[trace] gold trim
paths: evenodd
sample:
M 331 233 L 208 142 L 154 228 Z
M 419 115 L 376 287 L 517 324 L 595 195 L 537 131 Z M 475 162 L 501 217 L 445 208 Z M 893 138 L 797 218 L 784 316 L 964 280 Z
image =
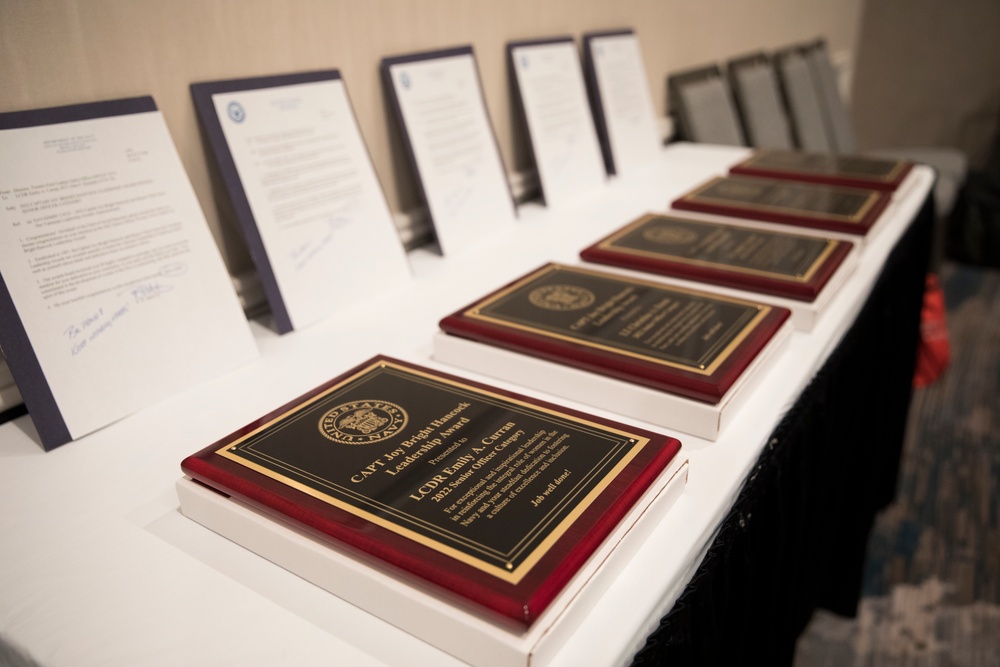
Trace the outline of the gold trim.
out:
M 549 550 L 553 545 L 649 442 L 649 438 L 515 398 L 384 360 L 369 365 L 305 402 L 294 406 L 250 432 L 216 450 L 217 454 L 333 506 L 446 555 L 511 584 L 517 584 Z M 453 390 L 483 401 L 518 407 L 536 414 L 541 413 L 555 418 L 550 423 L 573 424 L 577 431 L 600 437 L 618 436 L 616 448 L 609 450 L 604 459 L 624 451 L 623 458 L 608 471 L 604 471 L 602 478 L 519 564 L 516 568 L 498 566 L 440 542 L 341 499 L 302 483 L 234 452 L 242 444 L 283 421 L 287 421 L 356 380 L 375 371 L 397 372 L 420 382 L 451 386 Z M 463 543 L 469 550 L 513 560 L 520 556 L 531 537 L 544 529 L 556 512 L 574 498 L 570 497 L 552 507 L 525 535 L 517 547 L 508 554 L 501 554 L 490 548 L 457 535 L 448 534 L 455 543 Z M 349 491 L 337 484 L 255 450 L 246 448 L 262 460 L 270 460 L 275 465 L 336 489 L 345 495 L 364 499 L 368 504 L 378 506 L 371 499 Z M 408 518 L 411 523 L 422 526 L 430 532 L 445 533 L 439 526 L 400 512 L 389 506 L 380 506 L 384 511 Z M 601 474 L 598 464 L 578 484 L 582 484 Z
M 711 268 L 719 268 L 745 274 L 765 276 L 789 282 L 808 283 L 819 269 L 823 266 L 834 250 L 841 242 L 834 239 L 788 234 L 767 230 L 751 230 L 757 233 L 790 238 L 823 241 L 825 245 L 804 274 L 793 276 L 782 273 L 706 260 L 686 257 L 666 253 L 615 245 L 615 243 L 644 225 L 657 220 L 675 220 L 687 224 L 696 224 L 722 228 L 741 228 L 737 225 L 733 225 L 653 214 L 647 214 L 597 244 L 599 249 L 655 259 L 666 258 L 673 262 Z
M 716 177 L 682 197 L 682 201 L 701 201 L 718 204 L 731 208 L 740 208 L 788 214 L 793 213 L 800 216 L 820 220 L 839 220 L 853 224 L 860 224 L 879 198 L 883 193 L 879 191 L 871 191 L 861 188 L 851 188 L 838 186 L 787 181 L 753 176 L 742 176 L 735 175 Z M 701 194 L 716 184 L 725 180 L 732 182 L 758 181 L 762 180 L 788 188 L 820 188 L 843 191 L 850 193 L 869 192 L 862 205 L 855 213 L 846 216 L 832 213 L 814 212 L 806 209 L 763 205 L 750 202 L 719 198 Z
M 495 325 L 524 331 L 549 338 L 577 344 L 641 360 L 658 365 L 692 372 L 706 376 L 712 375 L 720 366 L 771 311 L 773 307 L 717 294 L 709 294 L 686 288 L 669 286 L 659 283 L 557 264 L 551 264 L 527 276 L 469 308 L 463 314 L 471 318 L 489 322 Z M 648 286 L 660 290 L 698 296 L 702 298 L 733 303 L 755 308 L 758 312 L 729 343 L 726 347 L 719 351 L 712 363 L 703 367 L 666 360 L 651 355 L 546 330 L 485 315 L 480 310 L 546 274 L 558 270 L 587 274 L 631 284 Z
M 842 156 L 854 160 L 867 160 L 875 162 L 891 163 L 893 167 L 885 176 L 874 175 L 870 173 L 841 170 L 834 172 L 811 170 L 804 168 L 795 169 L 792 165 L 786 168 L 781 166 L 764 162 L 768 156 L 790 155 L 799 154 L 795 151 L 786 151 L 770 149 L 759 149 L 739 166 L 759 166 L 766 169 L 796 173 L 809 174 L 819 176 L 827 176 L 834 178 L 839 176 L 886 183 L 891 183 L 897 178 L 903 170 L 909 167 L 910 163 L 906 160 L 874 158 L 867 158 L 863 156 L 854 155 Z

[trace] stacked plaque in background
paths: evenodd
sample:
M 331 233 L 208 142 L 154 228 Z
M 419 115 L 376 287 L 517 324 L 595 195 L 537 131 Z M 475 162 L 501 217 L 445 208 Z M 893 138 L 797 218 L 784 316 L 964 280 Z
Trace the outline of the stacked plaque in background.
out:
M 844 155 L 772 149 L 758 149 L 749 157 L 730 168 L 730 173 L 835 185 L 892 191 L 896 189 L 914 166 L 911 161 L 854 155 Z
M 585 260 L 663 276 L 678 285 L 697 288 L 701 282 L 727 288 L 724 293 L 749 299 L 761 294 L 771 296 L 773 302 L 790 309 L 797 329 L 811 330 L 824 306 L 856 264 L 855 245 L 849 241 L 816 235 L 797 234 L 747 222 L 733 224 L 658 214 L 646 214 L 581 251 L 581 257 Z
M 665 511 L 682 488 L 687 471 L 676 439 L 473 382 L 387 357 L 376 357 L 183 460 L 178 491 L 185 514 L 375 614 L 468 661 L 486 648 L 497 653 L 495 664 L 522 664 L 543 636 L 558 635 L 556 623 L 585 614 L 587 605 L 606 588 L 643 537 L 630 535 L 640 513 Z
M 783 224 L 849 234 L 863 238 L 873 229 L 890 201 L 890 193 L 881 190 L 730 174 L 714 178 L 672 201 L 673 208 Z
M 548 264 L 443 319 L 435 343 L 435 358 L 521 384 L 529 378 L 535 388 L 713 440 L 757 376 L 788 335 L 790 310 L 780 307 L 586 268 Z

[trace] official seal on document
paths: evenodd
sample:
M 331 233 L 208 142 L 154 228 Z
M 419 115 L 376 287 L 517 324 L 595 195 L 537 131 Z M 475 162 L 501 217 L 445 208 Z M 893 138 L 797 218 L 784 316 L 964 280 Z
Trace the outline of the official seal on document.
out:
M 396 435 L 408 423 L 408 416 L 405 410 L 396 404 L 379 400 L 358 400 L 341 404 L 323 414 L 318 423 L 319 431 L 328 439 L 341 444 L 354 445 L 365 445 L 383 441 Z
M 232 120 L 237 123 L 242 123 L 246 117 L 246 113 L 244 108 L 238 101 L 231 101 L 227 107 L 227 113 Z

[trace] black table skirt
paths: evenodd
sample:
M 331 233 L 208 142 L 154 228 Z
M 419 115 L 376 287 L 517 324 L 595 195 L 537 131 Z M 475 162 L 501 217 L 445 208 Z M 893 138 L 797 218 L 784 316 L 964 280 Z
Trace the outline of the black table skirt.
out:
M 867 542 L 876 514 L 894 499 L 909 404 L 919 331 L 919 322 L 934 221 L 932 200 L 930 196 L 891 253 L 856 321 L 773 433 L 691 582 L 634 658 L 634 665 L 692 666 L 753 664 L 792 665 L 796 640 L 818 607 L 853 618 L 859 602 Z

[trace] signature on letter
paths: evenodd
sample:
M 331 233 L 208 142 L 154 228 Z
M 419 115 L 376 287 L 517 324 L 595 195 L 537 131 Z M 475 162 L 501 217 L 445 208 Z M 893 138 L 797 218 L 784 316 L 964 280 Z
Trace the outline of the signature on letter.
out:
M 130 288 L 127 292 L 132 298 L 135 303 L 140 303 L 157 297 L 165 293 L 173 290 L 173 285 L 157 281 L 140 283 Z
M 70 349 L 71 356 L 75 356 L 85 351 L 90 343 L 96 340 L 112 328 L 117 321 L 129 313 L 129 303 L 124 303 L 115 309 L 106 311 L 103 307 L 79 321 L 68 326 L 64 333 L 71 340 Z
M 300 271 L 319 257 L 322 252 L 334 241 L 336 230 L 350 223 L 349 219 L 339 214 L 326 219 L 327 228 L 324 235 L 305 239 L 290 251 L 290 258 L 294 263 L 296 270 Z

